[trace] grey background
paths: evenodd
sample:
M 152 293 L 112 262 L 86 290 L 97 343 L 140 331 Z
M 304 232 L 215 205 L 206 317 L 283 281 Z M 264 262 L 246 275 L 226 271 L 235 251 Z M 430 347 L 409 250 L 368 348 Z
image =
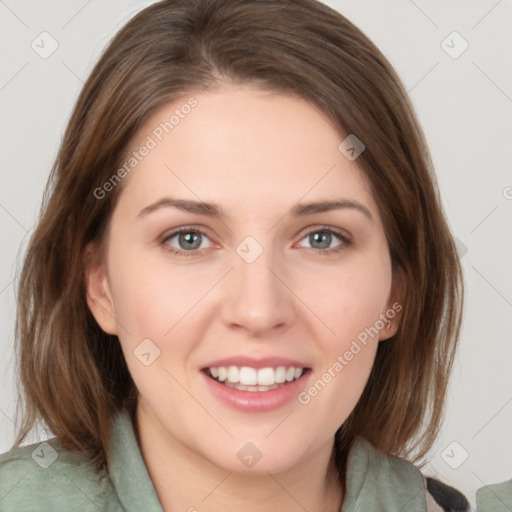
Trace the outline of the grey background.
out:
M 509 269 L 512 253 L 512 196 L 511 149 L 512 87 L 511 49 L 512 4 L 510 0 L 448 1 L 393 0 L 389 2 L 341 0 L 325 2 L 349 18 L 377 44 L 399 73 L 410 94 L 431 149 L 448 218 L 459 245 L 466 280 L 467 298 L 460 349 L 451 381 L 447 414 L 443 429 L 423 471 L 461 489 L 473 503 L 476 488 L 512 478 L 512 339 L 512 276 Z M 0 341 L 0 373 L 3 385 L 0 397 L 0 453 L 9 449 L 14 438 L 15 387 L 14 382 L 13 332 L 15 313 L 15 280 L 26 244 L 37 218 L 44 185 L 77 94 L 105 44 L 134 13 L 153 2 L 129 0 L 88 0 L 56 1 L 0 0 L 1 67 L 0 72 L 1 167 L 0 214 L 2 244 L 0 284 L 0 310 L 2 330 Z M 51 48 L 51 40 L 40 34 L 46 30 L 59 46 L 44 60 L 30 44 Z M 456 30 L 469 45 L 466 51 L 454 59 L 465 43 L 457 35 L 446 38 Z

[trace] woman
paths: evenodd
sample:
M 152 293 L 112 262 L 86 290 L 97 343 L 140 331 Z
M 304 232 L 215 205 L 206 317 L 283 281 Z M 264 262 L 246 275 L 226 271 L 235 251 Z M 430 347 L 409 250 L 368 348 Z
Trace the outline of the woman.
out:
M 314 0 L 284 1 L 198 1 L 161 1 L 140 12 L 114 37 L 85 84 L 68 125 L 50 180 L 39 224 L 32 237 L 20 279 L 17 324 L 20 372 L 25 402 L 21 430 L 14 449 L 0 458 L 0 510 L 329 510 L 468 510 L 467 500 L 459 492 L 423 475 L 413 464 L 429 451 L 440 427 L 449 373 L 453 362 L 461 322 L 462 276 L 454 244 L 445 219 L 426 143 L 401 82 L 379 50 L 342 15 Z M 43 420 L 56 437 L 46 443 L 19 448 L 36 420 Z

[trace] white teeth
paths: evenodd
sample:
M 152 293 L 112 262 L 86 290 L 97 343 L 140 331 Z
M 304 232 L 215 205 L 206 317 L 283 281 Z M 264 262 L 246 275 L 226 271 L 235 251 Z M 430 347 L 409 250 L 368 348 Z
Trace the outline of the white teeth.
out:
M 284 366 L 281 366 L 277 368 L 275 374 L 275 382 L 278 383 L 284 383 L 286 379 L 286 370 Z
M 248 367 L 241 367 L 239 374 L 239 380 L 240 384 L 245 385 L 255 385 L 259 383 L 257 376 L 257 372 L 256 369 Z
M 257 369 L 245 366 L 241 367 L 234 366 L 224 367 L 213 367 L 209 368 L 210 375 L 217 380 L 224 383 L 230 387 L 235 387 L 230 384 L 236 384 L 236 388 L 249 391 L 265 391 L 275 388 L 277 384 L 281 384 L 285 382 L 291 382 L 301 377 L 303 373 L 303 368 L 300 368 L 280 366 L 276 368 L 268 367 Z
M 258 369 L 257 376 L 257 381 L 259 385 L 271 385 L 275 384 L 275 380 L 274 371 L 272 368 L 261 368 L 263 369 Z
M 227 380 L 232 383 L 239 382 L 239 371 L 238 367 L 234 366 L 229 366 L 227 369 Z

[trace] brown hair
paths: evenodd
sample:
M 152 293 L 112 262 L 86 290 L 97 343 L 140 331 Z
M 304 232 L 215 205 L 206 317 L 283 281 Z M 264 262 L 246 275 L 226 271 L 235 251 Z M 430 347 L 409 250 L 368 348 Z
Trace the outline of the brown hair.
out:
M 356 436 L 363 436 L 382 452 L 420 459 L 432 445 L 442 421 L 447 385 L 461 325 L 463 281 L 456 250 L 443 212 L 427 144 L 400 79 L 380 51 L 360 30 L 335 10 L 313 0 L 164 0 L 137 13 L 111 41 L 85 84 L 72 113 L 45 191 L 39 222 L 29 244 L 19 282 L 16 329 L 19 369 L 24 401 L 21 428 L 15 446 L 19 446 L 33 426 L 42 419 L 67 449 L 83 451 L 98 468 L 107 469 L 110 427 L 115 412 L 125 407 L 133 414 L 138 396 L 116 337 L 102 331 L 87 307 L 84 279 L 84 255 L 90 242 L 101 242 L 122 187 L 122 182 L 101 200 L 92 192 L 113 176 L 138 129 L 153 111 L 185 94 L 206 89 L 212 82 L 255 85 L 264 89 L 298 95 L 325 113 L 342 134 L 355 133 L 367 147 L 357 161 L 370 181 L 384 224 L 394 271 L 403 270 L 407 289 L 399 330 L 390 340 L 380 343 L 371 376 L 356 407 L 336 434 L 334 456 L 343 485 L 346 456 Z

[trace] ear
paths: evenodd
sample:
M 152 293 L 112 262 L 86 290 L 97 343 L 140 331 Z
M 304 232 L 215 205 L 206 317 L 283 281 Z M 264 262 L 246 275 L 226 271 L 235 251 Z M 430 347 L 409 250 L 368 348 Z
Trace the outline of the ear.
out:
M 393 270 L 393 276 L 391 289 L 385 311 L 381 315 L 381 319 L 384 324 L 384 328 L 379 330 L 379 341 L 383 341 L 388 339 L 395 335 L 398 329 L 402 315 L 406 293 L 406 279 L 402 268 L 398 268 Z
M 87 302 L 90 310 L 102 330 L 109 334 L 118 335 L 118 327 L 116 319 L 115 308 L 108 282 L 107 275 L 96 245 L 91 243 L 86 248 L 84 252 L 84 276 Z

